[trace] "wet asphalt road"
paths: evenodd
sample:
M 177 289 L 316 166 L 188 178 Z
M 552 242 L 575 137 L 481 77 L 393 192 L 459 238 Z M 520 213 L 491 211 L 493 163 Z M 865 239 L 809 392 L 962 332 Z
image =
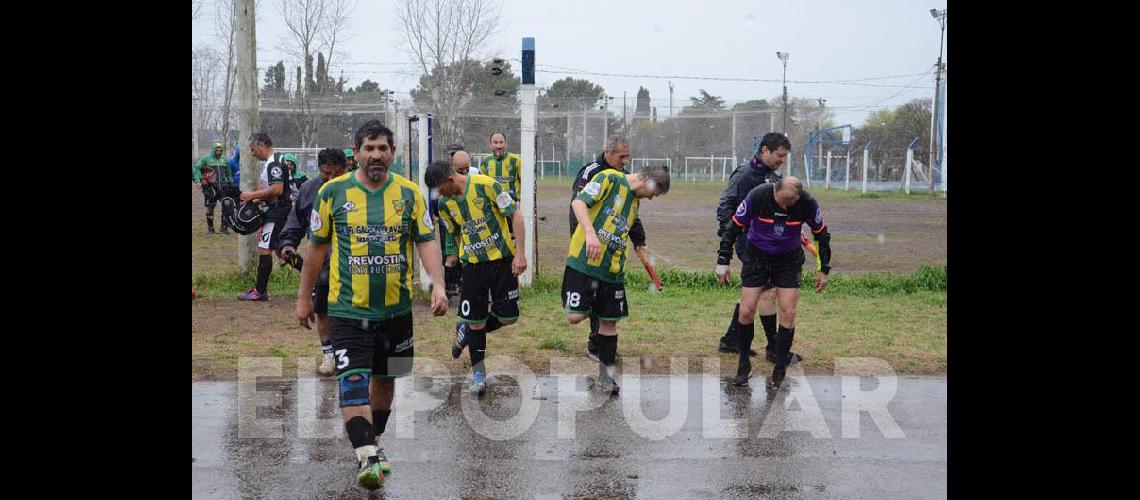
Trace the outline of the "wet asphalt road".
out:
M 783 389 L 771 395 L 758 374 L 747 388 L 733 387 L 724 377 L 660 375 L 626 379 L 618 398 L 589 389 L 587 377 L 538 377 L 530 383 L 492 374 L 489 394 L 478 404 L 468 397 L 466 381 L 441 377 L 398 380 L 394 412 L 381 442 L 394 466 L 382 490 L 370 493 L 354 486 L 355 459 L 339 418 L 335 383 L 329 378 L 263 378 L 255 382 L 192 382 L 192 495 L 196 498 L 659 498 L 758 497 L 781 498 L 944 498 L 947 493 L 946 379 L 942 377 L 796 377 L 794 366 Z

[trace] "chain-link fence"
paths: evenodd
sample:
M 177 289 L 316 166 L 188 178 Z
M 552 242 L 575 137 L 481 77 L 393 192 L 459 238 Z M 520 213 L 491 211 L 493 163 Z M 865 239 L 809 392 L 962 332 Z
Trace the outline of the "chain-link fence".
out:
M 631 172 L 650 164 L 667 165 L 675 176 L 686 181 L 724 182 L 736 167 L 752 158 L 761 137 L 779 127 L 779 109 L 735 110 L 703 110 L 686 108 L 673 118 L 657 119 L 655 115 L 624 118 L 612 110 L 539 108 L 536 114 L 535 166 L 538 179 L 571 177 L 602 152 L 608 135 L 622 134 L 631 145 Z M 359 96 L 315 103 L 306 109 L 286 98 L 263 97 L 260 104 L 261 128 L 273 138 L 276 150 L 297 154 L 301 170 L 309 176 L 316 175 L 316 152 L 325 147 L 353 147 L 355 130 L 367 120 L 378 119 L 394 130 L 397 145 L 393 171 L 414 179 L 421 162 L 419 146 L 420 128 L 416 121 L 432 113 L 430 159 L 446 158 L 446 147 L 458 141 L 471 155 L 474 166 L 492 154 L 490 136 L 499 131 L 507 137 L 507 151 L 521 152 L 521 112 L 513 95 L 474 102 L 450 115 L 425 102 L 369 100 Z M 877 138 L 864 156 L 867 139 L 857 128 L 849 145 L 829 144 L 805 153 L 807 129 L 801 122 L 788 126 L 792 147 L 782 173 L 803 178 L 811 188 L 862 189 L 865 177 L 867 190 L 902 190 L 906 183 L 907 147 L 913 147 L 911 190 L 927 186 L 927 148 L 913 137 L 893 136 Z M 199 129 L 196 135 L 198 159 L 221 134 L 219 130 Z M 243 146 L 249 134 L 230 129 L 226 154 L 231 155 L 234 144 Z M 806 172 L 809 153 L 813 172 Z M 936 184 L 942 176 L 935 170 Z M 830 160 L 830 183 L 827 166 Z

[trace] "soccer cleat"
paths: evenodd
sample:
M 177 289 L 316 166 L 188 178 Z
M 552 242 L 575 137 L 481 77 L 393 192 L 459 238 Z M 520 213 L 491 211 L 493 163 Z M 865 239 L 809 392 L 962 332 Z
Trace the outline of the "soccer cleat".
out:
M 735 338 L 727 339 L 727 333 L 726 337 L 722 337 L 718 346 L 718 352 L 725 353 L 739 353 L 739 347 Z M 749 356 L 757 356 L 758 352 L 752 349 L 749 349 Z
M 452 347 L 451 352 L 453 359 L 458 359 L 467 344 L 466 334 L 469 328 L 467 324 L 461 321 L 456 324 L 456 340 Z
M 739 386 L 747 386 L 752 373 L 751 361 L 746 358 L 742 358 L 739 363 L 737 372 L 733 384 Z
M 473 371 L 472 376 L 472 382 L 470 391 L 471 397 L 478 397 L 484 395 L 486 392 L 486 373 L 479 371 Z
M 387 474 L 391 472 L 391 467 L 392 463 L 386 456 L 383 448 L 379 448 L 377 452 L 377 456 L 381 471 Z
M 243 301 L 268 301 L 268 294 L 261 294 L 254 288 L 252 288 L 244 294 L 238 297 L 238 300 Z
M 616 380 L 616 370 L 614 365 L 607 366 L 599 362 L 599 371 L 598 373 L 597 384 L 602 390 L 607 391 L 612 395 L 617 395 L 620 391 L 620 387 Z
M 593 343 L 588 341 L 586 351 L 586 356 L 592 361 L 600 363 L 599 353 L 599 349 L 597 345 Z
M 215 232 L 214 228 L 211 227 L 209 228 L 208 229 L 208 234 L 216 234 L 216 230 Z
M 357 485 L 363 488 L 372 490 L 380 488 L 383 483 L 384 477 L 378 456 L 370 456 L 365 461 L 360 463 L 360 468 L 356 477 Z
M 789 360 L 787 364 L 788 366 L 792 366 L 797 364 L 803 359 L 802 356 L 793 352 L 789 354 Z M 766 360 L 773 363 L 777 363 L 778 359 L 776 354 L 771 350 L 766 350 Z
M 335 370 L 335 361 L 333 353 L 327 353 L 323 355 L 323 360 L 321 364 L 318 368 L 318 372 L 319 374 L 328 376 L 333 374 Z
M 781 384 L 785 378 L 786 372 L 786 366 L 782 365 L 776 365 L 773 371 L 770 381 L 774 389 L 778 390 Z

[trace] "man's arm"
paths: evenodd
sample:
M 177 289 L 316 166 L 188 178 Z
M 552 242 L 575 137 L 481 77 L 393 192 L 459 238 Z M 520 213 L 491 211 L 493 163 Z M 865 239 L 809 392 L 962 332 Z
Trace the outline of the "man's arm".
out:
M 515 237 L 515 242 L 516 250 L 514 260 L 512 264 L 512 273 L 516 276 L 520 275 L 528 268 L 528 263 L 526 259 L 525 242 L 525 225 L 521 212 L 515 211 L 511 217 L 512 232 Z
M 591 164 L 587 164 L 580 168 L 579 170 L 572 180 L 572 190 L 571 201 L 573 201 L 581 190 L 592 176 L 585 173 Z M 569 228 L 571 237 L 574 233 L 577 226 L 577 220 L 572 208 L 569 211 Z
M 588 208 L 585 202 L 580 199 L 575 199 L 571 204 L 572 209 L 578 223 L 583 229 L 585 233 L 586 239 L 587 256 L 589 260 L 594 260 L 600 257 L 601 250 L 600 243 L 589 217 Z
M 628 235 L 635 248 L 646 246 L 646 236 L 644 228 L 639 217 L 632 222 Z
M 202 179 L 200 168 L 205 164 L 206 157 L 204 156 L 196 162 L 192 168 L 193 170 L 192 175 L 194 183 L 200 183 Z
M 275 198 L 281 196 L 284 190 L 284 183 L 272 185 L 266 189 L 263 190 L 241 193 L 241 201 L 252 200 L 262 200 Z
M 447 301 L 445 293 L 445 286 L 442 273 L 441 252 L 437 241 L 432 239 L 416 243 L 417 252 L 432 281 L 431 304 L 433 315 L 441 316 L 447 313 Z M 310 261 L 305 261 L 307 266 Z
M 718 236 L 722 235 L 734 212 L 743 198 L 738 191 L 741 180 L 744 176 L 739 168 L 730 175 L 729 182 L 722 194 L 717 207 L 716 217 L 718 222 Z
M 810 211 L 810 217 L 806 223 L 811 229 L 815 240 L 818 244 L 817 266 L 816 270 L 827 275 L 831 270 L 830 263 L 831 256 L 830 241 L 830 235 L 818 205 L 818 201 L 813 199 L 812 202 L 813 207 Z
M 329 253 L 330 245 L 326 243 L 317 243 L 310 241 L 307 253 L 309 257 L 302 266 L 300 282 L 294 316 L 304 328 L 311 329 L 309 323 L 314 320 L 313 307 L 311 296 L 326 255 Z
M 291 208 L 286 223 L 279 236 L 279 240 L 278 255 L 281 256 L 286 247 L 291 247 L 294 251 L 298 246 L 302 235 L 308 231 L 308 217 L 302 219 L 299 213 L 302 209 L 299 202 Z M 301 220 L 305 221 L 303 224 Z
M 729 220 L 722 228 L 717 260 L 716 273 L 721 283 L 727 284 L 729 279 L 728 270 L 733 253 L 733 249 L 739 236 L 749 228 L 757 203 L 753 203 L 751 196 L 756 192 L 755 188 L 749 195 L 745 197 Z

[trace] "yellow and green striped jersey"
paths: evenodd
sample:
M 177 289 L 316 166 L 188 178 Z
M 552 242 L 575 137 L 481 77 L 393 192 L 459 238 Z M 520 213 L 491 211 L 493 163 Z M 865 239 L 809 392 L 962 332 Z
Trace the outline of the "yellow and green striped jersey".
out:
M 494 179 L 483 175 L 473 174 L 468 177 L 466 191 L 460 196 L 441 196 L 439 200 L 439 216 L 447 232 L 447 237 L 452 241 L 459 235 L 463 240 L 458 254 L 461 260 L 470 263 L 488 262 L 504 258 L 512 258 L 515 253 L 515 247 L 511 238 L 510 219 L 517 208 L 515 200 Z
M 354 319 L 385 320 L 411 311 L 413 244 L 435 239 L 431 217 L 418 186 L 402 176 L 389 172 L 389 180 L 374 193 L 357 180 L 354 172 L 348 172 L 323 184 L 319 191 L 310 222 L 309 240 L 319 244 L 331 243 L 328 312 L 330 316 Z
M 579 224 L 571 238 L 566 265 L 585 274 L 606 282 L 623 283 L 629 229 L 637 217 L 639 201 L 635 196 L 624 174 L 616 170 L 609 169 L 598 172 L 576 197 L 587 204 L 589 216 L 600 243 L 602 251 L 598 259 L 590 260 L 587 255 L 585 229 Z
M 480 162 L 479 169 L 481 174 L 491 177 L 499 183 L 504 190 L 509 192 L 516 201 L 521 199 L 521 174 L 522 162 L 521 158 L 518 154 L 508 152 L 502 160 L 498 160 L 493 156 L 484 157 Z

